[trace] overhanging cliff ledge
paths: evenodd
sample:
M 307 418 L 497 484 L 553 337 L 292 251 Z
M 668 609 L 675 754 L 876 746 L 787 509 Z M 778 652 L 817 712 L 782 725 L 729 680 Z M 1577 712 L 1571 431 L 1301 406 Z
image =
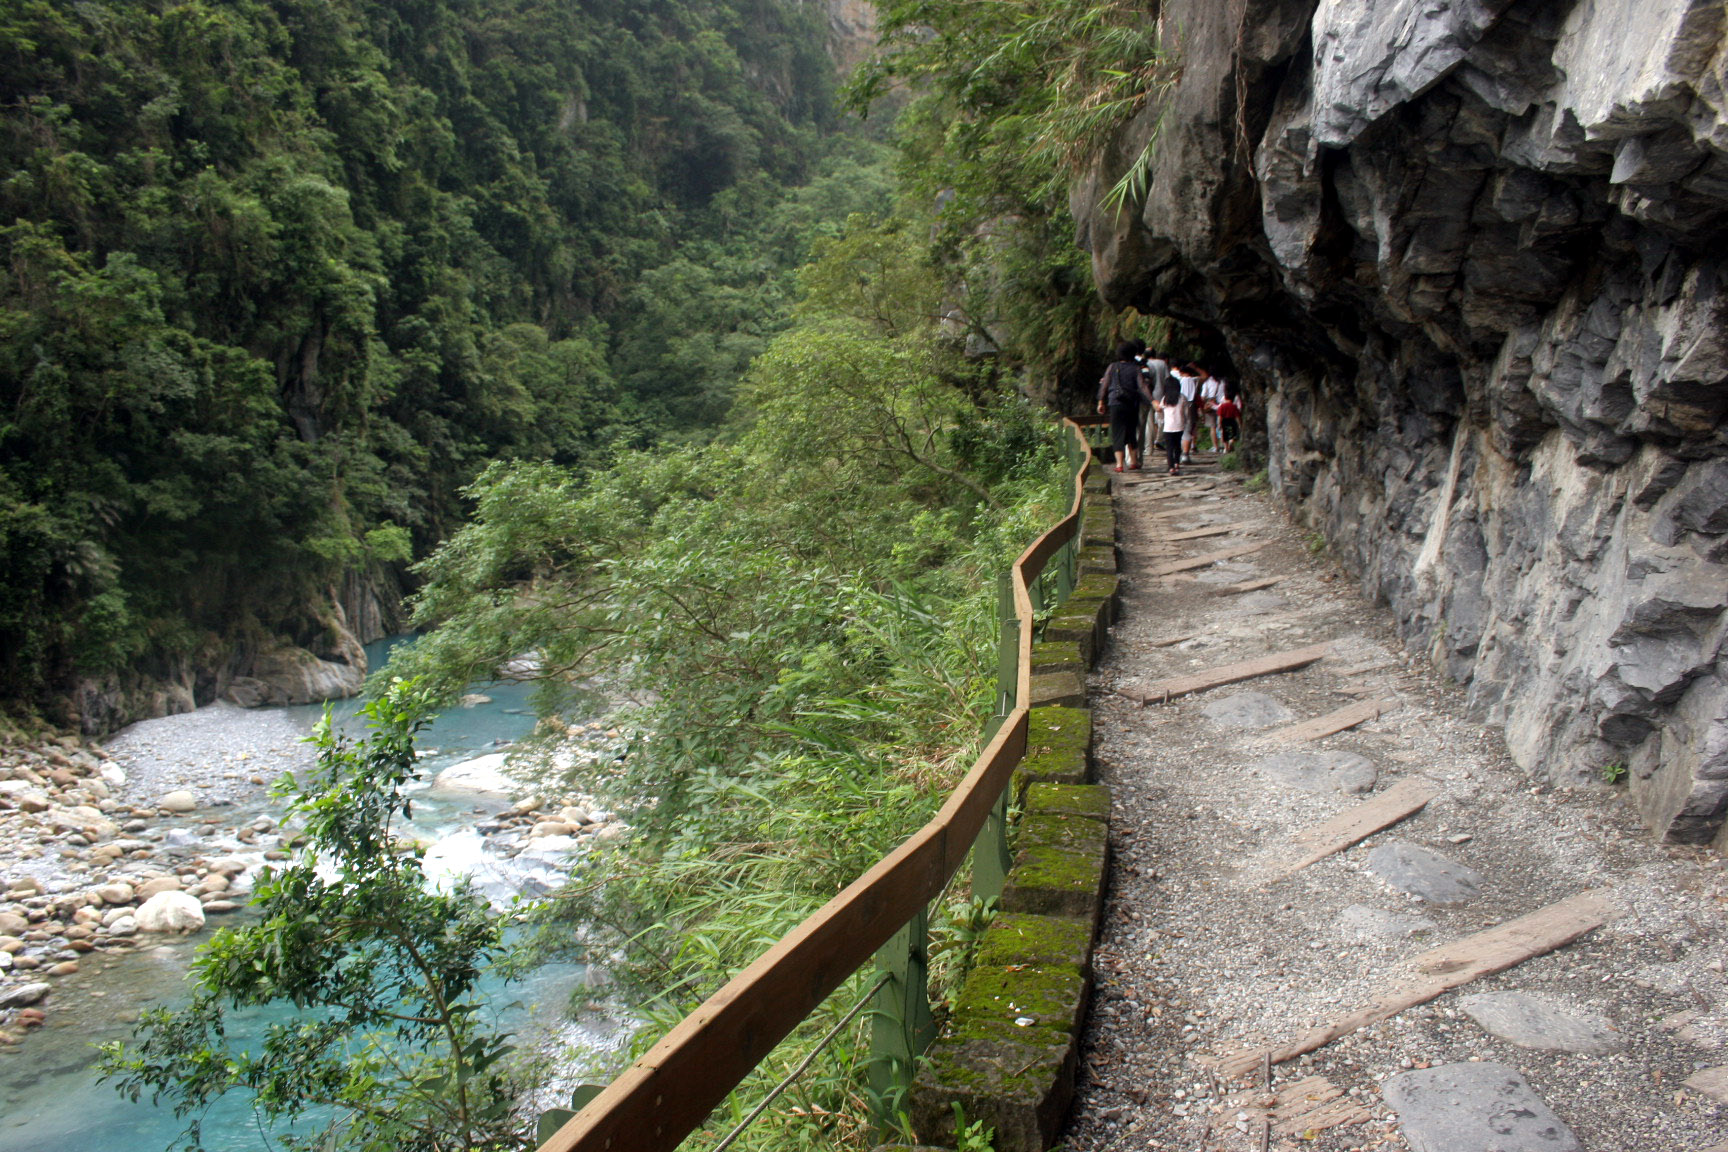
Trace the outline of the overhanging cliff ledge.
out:
M 1728 671 L 1721 665 L 1728 594 L 1728 230 L 1728 7 L 1720 0 L 1427 0 L 1175 0 L 1158 14 L 1183 71 L 1164 102 L 1129 125 L 1071 197 L 1102 293 L 1110 302 L 1180 317 L 1214 335 L 1265 415 L 1270 480 L 1374 593 L 1397 608 L 1410 639 L 1463 685 L 1527 770 L 1557 783 L 1600 778 L 1625 765 L 1634 801 L 1661 836 L 1695 844 L 1719 837 L 1728 805 Z M 1145 205 L 1120 213 L 1105 204 L 1106 191 L 1156 137 Z

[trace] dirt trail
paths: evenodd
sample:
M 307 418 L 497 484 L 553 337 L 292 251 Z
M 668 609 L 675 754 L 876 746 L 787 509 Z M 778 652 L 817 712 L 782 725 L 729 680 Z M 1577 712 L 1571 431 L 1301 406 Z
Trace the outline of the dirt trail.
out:
M 1496 733 L 1471 719 L 1460 696 L 1403 649 L 1387 611 L 1368 602 L 1273 502 L 1203 464 L 1181 476 L 1115 474 L 1123 580 L 1120 618 L 1092 684 L 1099 777 L 1113 789 L 1114 873 L 1095 963 L 1096 992 L 1067 1152 L 1142 1149 L 1413 1149 L 1424 1152 L 1583 1148 L 1593 1152 L 1728 1152 L 1728 1071 L 1728 986 L 1724 973 L 1724 862 L 1711 853 L 1655 845 L 1612 788 L 1551 791 L 1511 763 Z M 1570 943 L 1475 980 L 1269 1068 L 1253 1054 L 1239 1083 L 1218 1072 L 1218 1060 L 1291 1041 L 1431 976 L 1412 962 L 1422 954 L 1586 892 L 1604 893 L 1612 918 Z M 1400 784 L 1436 794 L 1413 815 L 1292 873 L 1298 835 Z M 1331 649 L 1318 663 L 1163 701 L 1156 682 L 1324 641 Z M 1307 741 L 1292 727 L 1363 701 L 1381 701 L 1378 719 Z M 1265 547 L 1184 572 L 1173 562 L 1253 545 Z M 1129 699 L 1152 688 L 1156 703 Z

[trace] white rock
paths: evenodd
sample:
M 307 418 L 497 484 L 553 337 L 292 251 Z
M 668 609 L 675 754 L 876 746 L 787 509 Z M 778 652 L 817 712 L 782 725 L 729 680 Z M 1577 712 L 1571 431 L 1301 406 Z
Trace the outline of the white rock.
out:
M 36 1004 L 50 993 L 52 987 L 45 982 L 21 984 L 0 991 L 0 1008 L 17 1008 Z
M 183 892 L 167 891 L 154 895 L 136 911 L 137 929 L 146 932 L 191 932 L 204 927 L 205 915 L 197 898 Z
M 513 794 L 518 787 L 502 772 L 507 758 L 507 753 L 492 753 L 453 765 L 439 773 L 432 783 L 439 790 L 507 795 Z
M 113 761 L 109 761 L 104 763 L 100 771 L 101 778 L 110 786 L 115 788 L 124 787 L 128 781 L 127 775 L 123 768 Z
M 594 817 L 583 808 L 572 806 L 566 806 L 560 810 L 559 818 L 567 824 L 582 826 L 595 823 Z
M 12 953 L 4 951 L 0 951 L 0 972 L 5 972 L 12 968 L 14 961 Z
M 109 935 L 116 937 L 129 937 L 135 935 L 139 929 L 136 918 L 128 908 L 110 924 L 105 922 L 105 929 Z
M 174 812 L 188 812 L 194 810 L 197 806 L 197 799 L 190 790 L 175 790 L 167 793 L 158 800 L 158 807 Z
M 542 821 L 535 824 L 529 832 L 530 837 L 536 839 L 555 836 L 564 837 L 570 835 L 571 829 L 568 824 L 556 821 Z

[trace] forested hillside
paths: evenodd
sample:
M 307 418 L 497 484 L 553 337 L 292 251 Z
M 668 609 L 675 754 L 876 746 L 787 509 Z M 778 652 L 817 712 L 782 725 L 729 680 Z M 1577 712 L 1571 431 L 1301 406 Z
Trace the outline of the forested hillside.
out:
M 610 448 L 696 434 L 725 413 L 733 380 L 782 322 L 791 273 L 822 223 L 881 196 L 860 145 L 835 136 L 834 69 L 814 11 L 786 0 L 638 0 L 555 5 L 523 0 L 93 0 L 0 2 L 0 547 L 0 698 L 95 728 L 219 696 L 267 699 L 332 680 L 358 686 L 358 641 L 386 624 L 402 562 L 447 535 L 463 514 L 459 490 L 492 458 L 538 459 L 585 467 Z

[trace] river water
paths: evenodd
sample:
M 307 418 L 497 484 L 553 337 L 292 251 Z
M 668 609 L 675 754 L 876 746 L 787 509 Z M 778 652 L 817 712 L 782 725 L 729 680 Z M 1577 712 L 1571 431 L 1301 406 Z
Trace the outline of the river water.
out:
M 46 1024 L 35 1030 L 17 1053 L 0 1060 L 0 1152 L 158 1152 L 173 1146 L 185 1122 L 147 1100 L 132 1104 L 94 1076 L 95 1045 L 128 1038 L 142 1008 L 184 1002 L 187 970 L 195 949 L 225 918 L 213 917 L 206 931 L 120 953 L 89 953 L 79 974 L 57 982 Z M 117 735 L 110 745 L 120 759 L 147 774 L 153 764 L 197 761 L 242 771 L 208 771 L 209 780 L 229 780 L 229 793 L 220 800 L 228 823 L 272 812 L 265 789 L 247 784 L 255 775 L 272 780 L 284 769 L 311 763 L 311 750 L 300 743 L 323 714 L 323 706 L 245 710 L 220 704 L 194 713 L 148 721 Z M 470 876 L 491 899 L 503 904 L 515 893 L 537 894 L 557 882 L 558 861 L 525 853 L 513 861 L 491 852 L 473 825 L 513 802 L 510 794 L 449 790 L 420 785 L 410 832 L 431 845 L 425 858 L 429 876 Z M 545 965 L 508 986 L 497 980 L 486 991 L 489 1014 L 521 1042 L 595 1049 L 613 1048 L 624 1039 L 625 1029 L 606 1017 L 564 1018 L 569 996 L 588 976 L 579 965 Z M 535 722 L 525 685 L 505 682 L 476 689 L 487 698 L 441 715 L 419 738 L 428 781 L 446 768 L 467 763 L 493 769 L 503 747 L 530 734 Z M 233 1092 L 204 1117 L 204 1144 L 221 1152 L 263 1152 L 271 1146 L 246 1101 Z M 234 1034 L 256 1033 L 289 1013 L 272 1007 L 235 1016 Z M 339 721 L 353 717 L 358 701 L 334 706 Z M 214 847 L 244 853 L 247 846 L 232 840 Z

